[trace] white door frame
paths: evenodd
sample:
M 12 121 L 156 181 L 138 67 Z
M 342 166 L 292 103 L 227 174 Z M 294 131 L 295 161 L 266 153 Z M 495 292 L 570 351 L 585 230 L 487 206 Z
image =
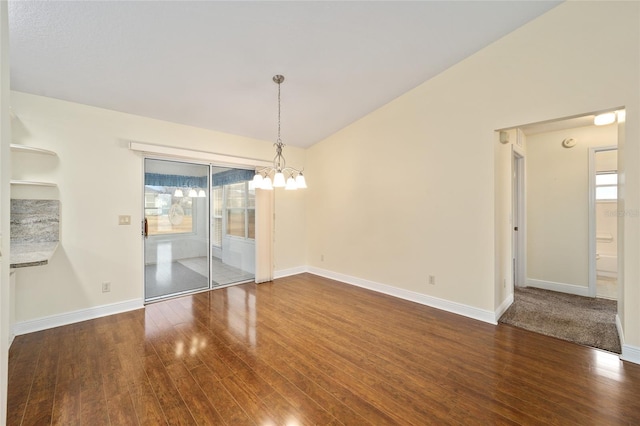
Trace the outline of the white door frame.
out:
M 512 144 L 512 230 L 512 261 L 513 287 L 517 286 L 522 287 L 526 286 L 526 201 L 525 169 L 526 165 L 524 151 Z
M 595 157 L 596 153 L 610 151 L 619 149 L 617 145 L 609 145 L 589 148 L 589 159 L 588 163 L 589 171 L 589 185 L 588 208 L 588 254 L 589 258 L 588 265 L 588 295 L 595 298 L 597 294 L 597 267 L 596 256 L 597 252 L 596 235 L 596 214 L 595 209 L 596 205 L 595 194 L 595 185 L 596 168 Z

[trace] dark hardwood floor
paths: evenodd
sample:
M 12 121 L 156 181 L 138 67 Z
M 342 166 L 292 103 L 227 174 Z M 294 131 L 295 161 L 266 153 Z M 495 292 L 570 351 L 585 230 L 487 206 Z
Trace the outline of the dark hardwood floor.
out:
M 620 361 L 616 355 L 503 325 L 495 326 L 304 273 L 262 285 L 246 284 L 156 303 L 140 310 L 17 337 L 10 350 L 8 425 L 131 425 L 254 424 L 258 425 L 463 424 L 640 424 L 640 366 Z

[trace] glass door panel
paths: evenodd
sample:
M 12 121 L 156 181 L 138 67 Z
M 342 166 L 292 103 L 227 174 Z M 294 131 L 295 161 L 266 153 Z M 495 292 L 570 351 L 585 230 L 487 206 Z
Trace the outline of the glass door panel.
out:
M 144 205 L 145 233 L 145 301 L 151 301 L 171 296 L 210 288 L 209 239 L 209 192 L 209 166 L 176 161 L 145 159 Z
M 212 235 L 212 264 L 211 275 L 213 288 L 242 282 L 253 281 L 255 277 L 255 191 L 249 184 L 253 178 L 254 172 L 249 170 L 213 167 L 212 171 L 211 206 L 212 215 L 211 219 Z

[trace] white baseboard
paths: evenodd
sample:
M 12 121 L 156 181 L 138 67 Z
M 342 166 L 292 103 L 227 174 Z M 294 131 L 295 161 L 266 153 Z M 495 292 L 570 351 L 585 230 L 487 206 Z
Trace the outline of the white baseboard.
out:
M 632 346 L 633 345 L 628 345 L 622 344 L 622 353 L 620 357 L 621 360 L 634 363 L 636 364 L 640 364 L 640 347 Z
M 549 290 L 582 296 L 589 296 L 589 288 L 584 286 L 579 286 L 571 284 L 554 282 L 534 279 L 526 279 L 526 286 Z
M 126 301 L 79 310 L 16 323 L 13 328 L 13 335 L 20 335 L 43 330 L 102 317 L 114 314 L 121 313 L 142 308 L 144 307 L 143 299 L 134 299 Z
M 470 306 L 399 288 L 355 277 L 350 276 L 319 268 L 313 267 L 308 267 L 307 272 L 320 276 L 371 290 L 442 310 L 474 319 L 493 324 L 497 324 L 495 312 L 481 309 Z
M 513 303 L 514 301 L 514 293 L 511 293 L 501 304 L 498 308 L 495 313 L 495 322 L 497 323 L 499 319 Z
M 620 355 L 620 359 L 624 361 L 631 362 L 636 364 L 640 364 L 640 347 L 625 344 L 624 333 L 619 315 L 616 315 L 616 326 L 620 340 L 622 350 L 622 354 Z
M 616 314 L 615 319 L 616 327 L 620 341 L 621 346 L 624 346 L 624 331 L 622 325 L 621 320 L 618 314 Z
M 307 272 L 308 270 L 309 269 L 305 266 L 300 266 L 298 267 L 291 268 L 275 271 L 274 272 L 274 279 L 282 278 Z

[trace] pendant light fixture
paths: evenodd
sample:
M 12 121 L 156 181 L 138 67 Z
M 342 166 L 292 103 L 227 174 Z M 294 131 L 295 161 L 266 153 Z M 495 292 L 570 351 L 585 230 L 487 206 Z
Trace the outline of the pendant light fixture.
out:
M 287 190 L 295 190 L 299 188 L 307 188 L 305 179 L 301 170 L 286 166 L 286 162 L 282 154 L 282 150 L 285 145 L 281 139 L 281 107 L 280 86 L 285 78 L 281 75 L 274 75 L 273 80 L 278 86 L 278 122 L 277 141 L 273 144 L 276 148 L 276 154 L 273 160 L 273 165 L 262 169 L 257 170 L 252 182 L 254 187 L 260 189 L 271 190 L 275 187 L 283 187 Z

